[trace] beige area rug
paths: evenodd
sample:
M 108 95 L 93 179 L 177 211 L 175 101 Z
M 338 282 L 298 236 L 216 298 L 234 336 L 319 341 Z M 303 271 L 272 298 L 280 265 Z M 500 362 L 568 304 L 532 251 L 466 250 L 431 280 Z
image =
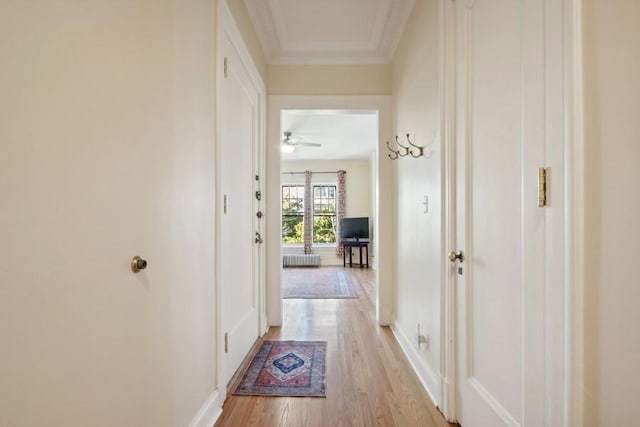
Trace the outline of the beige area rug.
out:
M 323 268 L 319 269 L 303 268 L 285 268 L 282 274 L 283 290 L 283 299 L 340 299 L 359 298 L 357 291 L 352 278 L 348 271 L 337 269 L 331 269 Z

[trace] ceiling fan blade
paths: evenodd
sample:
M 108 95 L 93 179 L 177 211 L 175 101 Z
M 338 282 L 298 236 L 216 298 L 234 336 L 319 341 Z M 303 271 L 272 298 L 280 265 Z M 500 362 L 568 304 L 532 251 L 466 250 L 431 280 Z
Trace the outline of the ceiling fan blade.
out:
M 290 131 L 286 131 L 285 133 L 284 131 L 284 138 L 282 142 L 283 146 L 289 146 L 293 147 L 300 146 L 316 147 L 320 147 L 323 146 L 319 143 L 312 143 L 300 141 L 297 137 L 292 137 L 292 133 Z

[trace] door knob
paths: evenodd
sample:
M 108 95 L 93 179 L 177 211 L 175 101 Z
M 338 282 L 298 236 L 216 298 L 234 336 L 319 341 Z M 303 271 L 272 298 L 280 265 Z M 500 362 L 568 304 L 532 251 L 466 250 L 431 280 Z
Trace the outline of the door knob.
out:
M 454 252 L 456 251 L 451 251 L 450 253 L 449 251 L 448 257 L 451 262 L 456 262 L 456 260 L 459 260 L 461 262 L 465 261 L 464 260 L 464 256 L 462 251 Z
M 148 263 L 146 260 L 138 256 L 134 256 L 131 261 L 131 268 L 132 272 L 137 273 L 147 267 Z
M 255 239 L 255 243 L 259 244 L 263 243 L 263 240 L 260 234 L 261 233 L 256 232 L 255 235 L 256 235 Z

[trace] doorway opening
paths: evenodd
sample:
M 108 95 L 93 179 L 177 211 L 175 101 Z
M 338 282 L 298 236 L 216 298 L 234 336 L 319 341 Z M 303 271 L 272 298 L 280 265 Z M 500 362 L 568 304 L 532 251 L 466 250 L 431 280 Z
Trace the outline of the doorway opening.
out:
M 374 300 L 378 325 L 388 325 L 391 319 L 390 282 L 392 263 L 379 260 L 389 260 L 392 255 L 385 252 L 390 249 L 391 238 L 390 233 L 391 205 L 380 203 L 381 198 L 390 194 L 391 186 L 386 176 L 390 176 L 388 163 L 380 164 L 378 146 L 390 129 L 389 97 L 350 96 L 340 97 L 303 97 L 271 96 L 268 108 L 267 186 L 269 193 L 280 197 L 268 197 L 267 233 L 272 236 L 267 243 L 267 316 L 270 326 L 281 326 L 283 319 L 283 297 L 287 298 L 282 289 L 284 275 L 283 262 L 293 256 L 307 257 L 298 263 L 322 265 L 321 269 L 344 269 L 344 259 L 337 250 L 340 240 L 338 228 L 340 216 L 368 218 L 370 230 L 368 260 L 375 278 Z M 307 183 L 306 204 L 310 220 L 307 226 L 306 255 L 304 236 L 305 179 Z M 341 187 L 345 192 L 345 207 L 340 209 Z M 342 186 L 338 177 L 340 171 L 344 171 Z M 353 261 L 367 263 L 356 256 Z
M 343 266 L 342 252 L 339 248 L 342 239 L 338 233 L 341 219 L 355 217 L 367 218 L 368 226 L 366 236 L 372 247 L 375 237 L 370 229 L 375 223 L 375 200 L 377 181 L 374 177 L 378 134 L 378 112 L 363 110 L 281 110 L 281 134 L 283 138 L 281 149 L 281 189 L 282 251 L 284 258 L 283 266 Z M 308 230 L 304 229 L 305 208 L 308 208 Z M 307 257 L 296 257 L 305 254 L 313 256 Z M 309 185 L 305 195 L 305 183 Z M 376 260 L 370 257 L 372 266 Z
M 375 258 L 369 256 L 369 246 L 373 247 L 375 238 L 371 228 L 375 222 L 375 200 L 377 181 L 374 176 L 378 133 L 378 113 L 370 110 L 336 110 L 316 109 L 290 110 L 280 111 L 281 147 L 281 249 L 282 253 L 281 292 L 283 307 L 297 310 L 291 305 L 302 304 L 310 309 L 317 304 L 313 301 L 300 302 L 290 300 L 324 300 L 335 309 L 346 299 L 356 299 L 364 292 L 356 275 L 351 272 L 353 264 L 352 247 L 345 247 L 344 226 L 355 217 L 362 219 L 364 225 L 360 234 L 366 251 L 357 251 L 356 267 L 367 268 L 374 265 Z M 285 309 L 283 314 L 286 319 L 291 310 Z

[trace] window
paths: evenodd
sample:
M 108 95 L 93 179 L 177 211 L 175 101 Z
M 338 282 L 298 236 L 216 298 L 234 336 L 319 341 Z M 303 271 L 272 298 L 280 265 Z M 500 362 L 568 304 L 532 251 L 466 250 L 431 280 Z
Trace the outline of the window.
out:
M 313 243 L 336 243 L 335 231 L 336 227 L 336 185 L 314 185 L 312 194 L 313 200 Z M 304 186 L 298 185 L 282 185 L 282 242 L 292 244 L 303 243 L 303 239 L 304 227 L 303 223 L 304 213 Z
M 313 213 L 314 235 L 313 239 L 314 243 L 336 243 L 335 231 L 336 227 L 336 185 L 313 186 Z
M 284 185 L 282 188 L 282 239 L 283 243 L 303 243 L 303 235 L 304 227 L 303 223 L 304 211 L 304 186 L 298 186 Z

